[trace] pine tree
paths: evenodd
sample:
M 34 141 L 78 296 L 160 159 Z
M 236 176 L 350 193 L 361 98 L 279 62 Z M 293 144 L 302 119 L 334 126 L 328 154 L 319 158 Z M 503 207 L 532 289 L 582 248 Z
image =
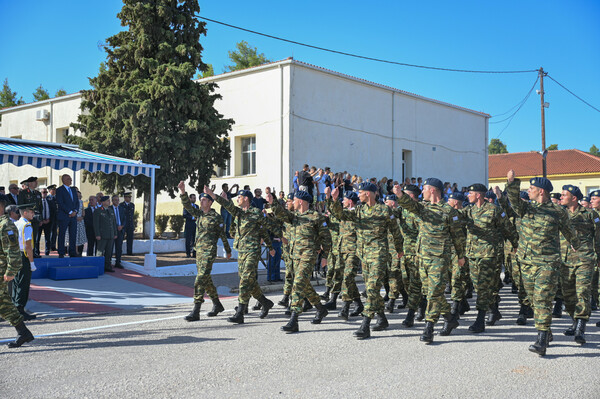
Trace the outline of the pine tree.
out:
M 42 85 L 40 85 L 33 94 L 34 101 L 39 101 L 46 100 L 50 98 L 50 96 L 47 90 L 45 89 L 44 89 Z
M 227 137 L 233 121 L 225 118 L 214 109 L 214 101 L 221 97 L 214 93 L 215 83 L 199 84 L 192 80 L 197 70 L 205 71 L 207 67 L 201 60 L 202 47 L 199 41 L 201 35 L 206 35 L 205 24 L 193 17 L 199 10 L 198 0 L 154 0 L 148 3 L 137 0 L 124 0 L 124 5 L 118 17 L 127 29 L 109 38 L 104 48 L 107 53 L 106 63 L 101 64 L 98 76 L 90 79 L 91 89 L 82 92 L 81 114 L 75 127 L 83 132 L 82 137 L 69 136 L 69 141 L 78 144 L 84 149 L 159 165 L 156 175 L 156 192 L 166 191 L 173 198 L 178 181 L 189 179 L 192 187 L 208 184 L 216 166 L 225 167 L 230 151 Z M 138 195 L 144 194 L 144 220 L 149 220 L 150 180 L 145 176 L 124 176 L 97 173 L 86 175 L 105 191 L 114 192 L 133 187 L 138 188 Z

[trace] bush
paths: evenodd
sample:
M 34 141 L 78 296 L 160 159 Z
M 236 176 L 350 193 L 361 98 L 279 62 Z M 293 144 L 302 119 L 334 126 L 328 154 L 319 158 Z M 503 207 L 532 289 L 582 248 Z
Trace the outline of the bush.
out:
M 138 230 L 136 229 L 138 228 L 140 215 L 138 211 L 134 211 L 133 219 L 133 223 L 134 231 Z
M 184 216 L 180 214 L 170 215 L 170 226 L 172 231 L 176 233 L 177 238 L 181 238 L 180 237 L 183 227 L 185 221 Z
M 169 218 L 169 215 L 156 215 L 155 221 L 156 229 L 156 230 L 159 236 L 163 234 L 165 232 Z

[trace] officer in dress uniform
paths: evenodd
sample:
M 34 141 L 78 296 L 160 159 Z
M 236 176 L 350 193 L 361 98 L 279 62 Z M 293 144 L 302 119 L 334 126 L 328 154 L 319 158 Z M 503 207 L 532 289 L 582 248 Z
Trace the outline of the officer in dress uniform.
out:
M 19 191 L 18 200 L 18 205 L 33 204 L 34 208 L 34 217 L 31 223 L 33 230 L 33 237 L 38 237 L 40 229 L 40 224 L 42 220 L 42 194 L 37 190 L 38 178 L 33 176 L 21 182 L 21 184 L 25 184 L 27 187 Z M 39 243 L 34 244 L 34 258 L 38 258 L 41 257 L 39 251 Z
M 110 196 L 102 196 L 101 201 L 102 207 L 98 209 L 93 213 L 94 229 L 96 237 L 97 256 L 105 256 L 105 271 L 110 272 L 114 272 L 111 262 L 112 253 L 114 240 L 117 238 L 117 228 L 114 214 L 110 209 Z
M 125 215 L 125 225 L 124 232 L 126 240 L 126 255 L 133 255 L 133 250 L 134 226 L 134 222 L 135 204 L 131 202 L 132 196 L 132 192 L 125 192 L 124 195 L 124 202 L 119 205 L 121 213 Z

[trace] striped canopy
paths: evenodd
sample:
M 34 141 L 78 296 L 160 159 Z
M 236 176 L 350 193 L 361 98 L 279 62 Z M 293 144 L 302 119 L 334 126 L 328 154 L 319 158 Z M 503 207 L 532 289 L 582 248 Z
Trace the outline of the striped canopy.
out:
M 120 175 L 128 174 L 133 176 L 142 175 L 151 176 L 152 169 L 159 169 L 159 165 L 145 164 L 141 162 L 83 150 L 74 145 L 39 142 L 15 139 L 0 138 L 0 164 L 9 163 L 18 166 L 30 165 L 37 168 L 48 167 L 59 170 L 65 168 L 77 171 L 83 169 L 91 172 L 116 173 Z

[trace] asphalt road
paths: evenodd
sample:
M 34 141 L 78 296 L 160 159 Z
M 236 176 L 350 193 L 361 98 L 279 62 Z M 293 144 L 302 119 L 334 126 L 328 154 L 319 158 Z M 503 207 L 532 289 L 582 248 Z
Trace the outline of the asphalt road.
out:
M 0 348 L 0 390 L 2 398 L 38 398 L 237 397 L 328 398 L 337 397 L 488 398 L 600 398 L 598 370 L 600 363 L 600 329 L 596 328 L 597 312 L 588 330 L 586 345 L 580 346 L 561 333 L 570 323 L 566 317 L 554 321 L 553 328 L 555 338 L 546 357 L 541 358 L 526 349 L 535 339 L 536 333 L 530 320 L 527 326 L 516 326 L 514 322 L 518 310 L 515 297 L 505 288 L 501 307 L 504 317 L 496 326 L 487 328 L 486 334 L 474 335 L 466 331 L 476 315 L 473 310 L 463 317 L 460 327 L 449 338 L 436 335 L 433 345 L 425 345 L 418 340 L 423 324 L 418 322 L 412 330 L 401 326 L 405 311 L 398 311 L 389 317 L 391 326 L 387 331 L 373 333 L 370 340 L 358 341 L 351 334 L 360 324 L 359 318 L 344 323 L 333 312 L 318 326 L 309 323 L 315 312 L 308 312 L 300 317 L 300 333 L 287 335 L 278 330 L 287 320 L 282 308 L 275 306 L 268 318 L 261 320 L 255 311 L 248 315 L 244 325 L 232 325 L 225 320 L 236 303 L 234 299 L 224 301 L 227 312 L 215 318 L 202 317 L 198 322 L 186 322 L 182 318 L 190 309 L 190 303 L 111 314 L 31 322 L 30 329 L 39 338 L 19 349 Z M 13 338 L 15 330 L 2 321 L 0 325 L 0 339 Z M 279 300 L 280 292 L 267 295 L 274 301 Z M 210 310 L 209 300 L 202 312 Z

